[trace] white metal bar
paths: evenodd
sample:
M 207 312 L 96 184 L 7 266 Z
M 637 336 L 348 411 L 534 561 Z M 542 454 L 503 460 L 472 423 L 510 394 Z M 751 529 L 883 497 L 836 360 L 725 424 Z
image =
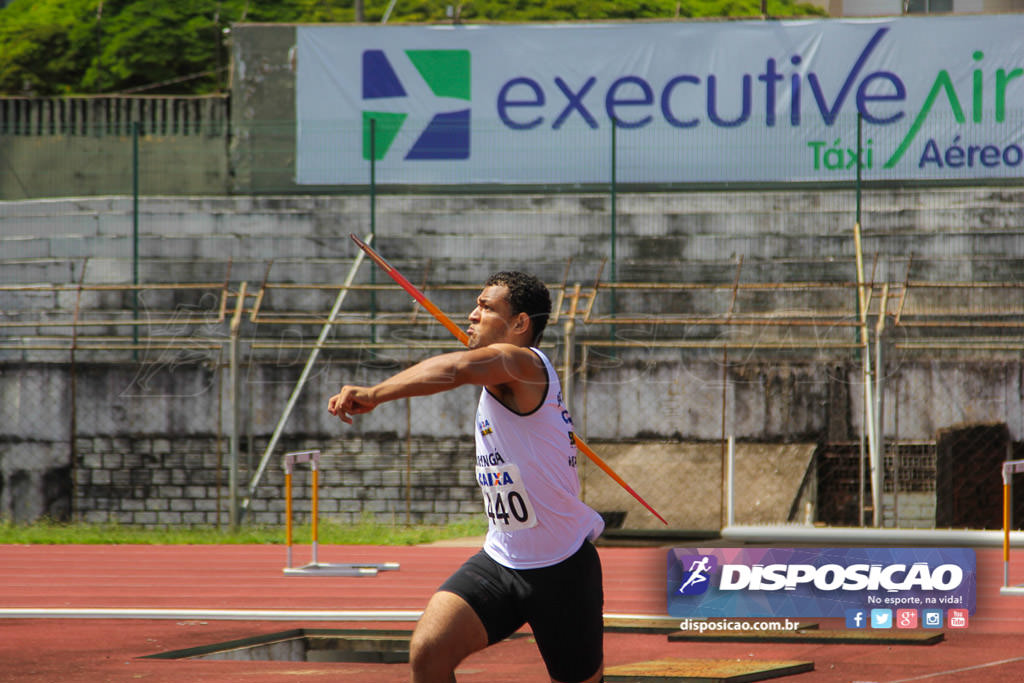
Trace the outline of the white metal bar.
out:
M 1004 534 L 1000 531 L 990 531 L 961 529 L 861 528 L 848 527 L 838 528 L 778 524 L 780 525 L 735 525 L 722 530 L 721 537 L 727 541 L 822 543 L 858 543 L 892 545 L 929 545 L 987 547 L 1001 547 Z M 1010 545 L 1014 547 L 1024 547 L 1024 532 L 1011 532 Z
M 1010 485 L 1012 474 L 1017 473 L 1024 472 L 1024 460 L 1012 460 L 1008 461 L 1004 461 L 1002 468 L 1003 485 Z
M 0 608 L 0 618 L 39 618 L 56 619 L 79 618 L 106 619 L 148 619 L 272 621 L 397 621 L 408 622 L 418 620 L 423 611 L 391 610 L 352 610 L 346 611 L 312 610 L 215 609 L 137 608 Z
M 308 451 L 291 452 L 284 455 L 283 464 L 286 474 L 292 473 L 294 465 L 307 462 L 318 462 L 321 454 L 319 450 L 312 450 Z
M 311 610 L 215 609 L 139 608 L 0 608 L 0 619 L 114 619 L 187 620 L 284 621 L 386 622 L 416 622 L 423 613 L 419 610 Z M 604 619 L 631 620 L 673 619 L 665 614 L 632 614 L 604 613 Z

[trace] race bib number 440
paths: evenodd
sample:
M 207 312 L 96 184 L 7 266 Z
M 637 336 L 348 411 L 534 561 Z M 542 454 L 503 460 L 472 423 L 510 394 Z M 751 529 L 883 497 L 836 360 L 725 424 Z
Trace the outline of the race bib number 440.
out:
M 505 531 L 512 531 L 534 527 L 537 523 L 536 515 L 522 481 L 519 468 L 513 464 L 503 464 L 499 466 L 476 467 L 476 471 L 478 482 L 481 488 L 484 501 L 485 511 L 491 525 Z

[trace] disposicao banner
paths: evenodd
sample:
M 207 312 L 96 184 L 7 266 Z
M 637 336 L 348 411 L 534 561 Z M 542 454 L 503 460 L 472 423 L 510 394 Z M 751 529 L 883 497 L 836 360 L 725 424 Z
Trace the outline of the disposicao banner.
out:
M 298 26 L 296 58 L 296 181 L 300 184 L 367 184 L 371 157 L 379 182 L 438 184 L 607 183 L 614 160 L 617 181 L 633 183 L 822 182 L 853 180 L 859 166 L 864 180 L 972 179 L 1021 177 L 1024 166 L 1024 14 L 994 16 L 907 17 L 866 20 L 830 20 L 471 26 Z
M 668 615 L 682 617 L 848 617 L 853 628 L 892 626 L 892 618 L 902 609 L 906 618 L 913 614 L 915 626 L 932 627 L 950 623 L 950 618 L 964 619 L 976 610 L 976 555 L 970 548 L 676 548 L 669 551 L 666 582 Z

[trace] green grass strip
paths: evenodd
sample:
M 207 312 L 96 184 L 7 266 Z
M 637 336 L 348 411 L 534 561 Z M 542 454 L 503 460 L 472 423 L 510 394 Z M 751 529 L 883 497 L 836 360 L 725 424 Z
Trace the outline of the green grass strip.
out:
M 276 526 L 242 526 L 236 531 L 211 527 L 183 527 L 147 528 L 115 524 L 63 523 L 45 521 L 28 524 L 17 524 L 4 520 L 0 525 L 0 544 L 59 545 L 63 544 L 158 545 L 243 544 L 270 544 L 283 545 L 285 541 L 285 528 Z M 461 537 L 484 535 L 487 525 L 480 519 L 441 526 L 390 524 L 365 519 L 357 523 L 345 525 L 322 519 L 319 525 L 319 543 L 331 545 L 414 545 Z M 294 527 L 293 543 L 308 544 L 310 540 L 310 530 L 308 525 Z

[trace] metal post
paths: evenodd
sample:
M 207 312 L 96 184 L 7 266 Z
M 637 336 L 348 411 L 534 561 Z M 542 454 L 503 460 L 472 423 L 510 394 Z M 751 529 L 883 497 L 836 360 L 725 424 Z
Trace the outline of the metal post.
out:
M 76 444 L 78 432 L 77 427 L 77 360 L 76 356 L 79 318 L 81 310 L 82 291 L 88 260 L 86 259 L 83 263 L 78 284 L 71 334 L 69 392 L 69 440 L 72 481 L 72 491 L 70 517 L 73 522 L 81 521 L 78 517 L 79 488 L 78 483 L 78 462 Z
M 888 294 L 888 283 L 883 284 L 876 327 L 875 363 L 874 371 L 875 379 L 875 393 L 873 410 L 875 414 L 874 425 L 876 446 L 880 454 L 880 458 L 884 472 L 884 458 L 887 451 L 884 433 L 884 356 L 883 341 L 886 336 L 886 313 Z M 899 452 L 893 452 L 893 514 L 894 526 L 899 527 Z
M 1004 480 L 1003 485 L 1003 587 L 1009 587 L 1009 537 L 1011 522 L 1011 510 L 1012 490 L 1010 482 L 1010 478 L 1004 468 L 1003 477 Z
M 859 446 L 858 475 L 859 488 L 858 493 L 858 515 L 857 526 L 861 527 L 865 525 L 865 514 L 864 516 L 866 497 L 866 481 L 865 477 L 866 469 L 866 446 L 863 428 L 859 433 L 858 446 Z
M 857 117 L 856 133 L 857 147 L 856 180 L 855 181 L 856 206 L 856 220 L 857 224 L 861 224 L 861 196 L 863 162 L 862 131 L 863 119 L 862 115 L 858 110 Z
M 563 398 L 567 409 L 573 413 L 571 401 L 573 393 L 573 363 L 575 319 L 577 305 L 580 293 L 580 284 L 576 282 L 570 305 L 570 309 L 563 327 L 563 340 L 564 350 L 562 388 Z
M 588 432 L 588 369 L 588 362 L 589 356 L 587 343 L 582 344 L 579 372 L 581 376 L 582 386 L 582 403 L 581 414 L 574 417 L 577 425 L 581 425 L 584 433 Z M 586 500 L 586 487 L 587 479 L 584 475 L 581 485 L 581 496 Z M 594 294 L 596 297 L 596 287 Z
M 287 567 L 293 567 L 293 506 L 292 483 L 292 468 L 286 460 L 285 473 L 286 531 L 287 561 Z
M 369 122 L 370 132 L 370 185 L 369 189 L 370 207 L 370 233 L 376 237 L 376 174 L 375 170 L 376 160 L 376 119 L 370 118 Z M 375 320 L 377 307 L 377 294 L 376 289 L 372 288 L 370 293 L 371 299 L 371 320 Z M 370 343 L 376 343 L 377 339 L 376 325 L 371 324 L 370 331 Z M 376 285 L 376 268 L 371 268 L 370 273 L 370 285 Z
M 730 435 L 727 440 L 727 526 L 731 527 L 735 524 L 734 515 L 734 496 L 735 492 L 734 481 L 734 476 L 735 470 L 734 466 L 735 452 L 735 445 L 734 436 Z
M 132 126 L 132 188 L 133 201 L 132 205 L 133 247 L 132 269 L 133 275 L 133 319 L 136 323 L 133 327 L 133 358 L 137 361 L 138 355 L 138 346 L 139 327 L 137 323 L 139 315 L 138 293 L 139 277 L 139 143 L 140 127 L 138 121 L 133 121 Z
M 617 314 L 616 288 L 617 278 L 616 244 L 617 240 L 616 232 L 617 228 L 617 121 L 612 116 L 611 121 L 611 138 L 610 201 L 610 279 L 612 286 L 610 307 L 613 320 Z M 610 340 L 614 342 L 616 335 L 616 327 L 613 322 L 610 328 Z M 614 346 L 610 353 L 615 354 Z
M 238 344 L 237 337 L 232 333 L 229 342 L 229 363 L 228 402 L 232 417 L 231 422 L 229 442 L 228 490 L 229 512 L 229 527 L 232 532 L 237 531 L 239 520 L 237 501 L 238 493 L 238 478 L 239 460 L 237 420 L 237 407 L 238 403 L 237 388 L 238 370 L 237 372 Z
M 412 423 L 411 408 L 412 405 L 410 397 L 405 399 L 406 417 L 406 443 L 405 494 L 406 524 L 411 526 L 411 490 L 412 468 L 412 459 L 413 455 L 412 448 L 411 421 Z
M 868 286 L 865 280 L 860 224 L 854 223 L 854 236 L 858 291 L 858 309 L 860 321 L 860 339 L 862 346 L 862 368 L 864 429 L 867 439 L 872 485 L 872 525 L 876 527 L 880 526 L 881 516 L 881 490 L 883 475 L 881 458 L 877 446 L 877 432 L 875 428 L 874 400 L 869 333 L 867 321 L 867 314 L 869 306 Z
M 858 316 L 862 318 L 867 314 L 863 309 L 864 304 L 863 275 L 863 267 L 860 246 L 861 200 L 861 191 L 862 169 L 861 156 L 863 152 L 861 142 L 862 118 L 858 111 L 856 129 L 857 151 L 857 163 L 855 171 L 855 237 L 857 256 L 857 271 L 858 287 L 856 300 Z M 858 514 L 859 520 L 859 525 L 863 525 L 865 494 L 864 469 L 865 443 L 864 428 L 860 436 L 860 502 Z M 877 526 L 878 510 L 880 503 L 880 498 L 875 489 L 874 466 L 874 452 L 871 448 L 870 469 L 872 484 L 872 505 L 873 525 Z M 867 400 L 865 402 L 865 421 L 869 426 L 865 428 L 870 431 L 873 420 L 869 420 L 867 413 L 869 409 Z M 869 375 L 870 369 L 863 372 L 866 379 Z M 866 348 L 866 339 L 863 340 Z
M 729 446 L 726 434 L 726 428 L 728 404 L 728 343 L 723 345 L 723 354 L 721 380 L 722 384 L 721 401 L 720 435 L 721 439 L 720 462 L 727 460 L 729 456 L 728 450 Z M 724 524 L 732 524 L 726 519 L 722 519 L 728 511 L 722 509 L 720 494 L 720 527 Z M 721 476 L 724 480 L 728 475 L 728 462 L 722 466 Z M 727 492 L 732 483 L 728 481 L 719 482 L 723 485 L 722 493 Z M 728 508 L 732 501 L 727 500 L 724 507 Z
M 231 411 L 231 421 L 229 467 L 229 525 L 232 531 L 237 531 L 239 522 L 238 505 L 238 472 L 240 445 L 240 424 L 239 359 L 239 333 L 247 285 L 243 280 L 238 291 L 235 311 L 230 326 L 229 353 L 229 407 Z
M 319 564 L 318 559 L 318 509 L 319 471 L 318 464 L 319 460 L 316 458 L 311 460 L 311 484 L 312 488 L 311 497 L 311 533 L 312 563 L 314 566 Z

